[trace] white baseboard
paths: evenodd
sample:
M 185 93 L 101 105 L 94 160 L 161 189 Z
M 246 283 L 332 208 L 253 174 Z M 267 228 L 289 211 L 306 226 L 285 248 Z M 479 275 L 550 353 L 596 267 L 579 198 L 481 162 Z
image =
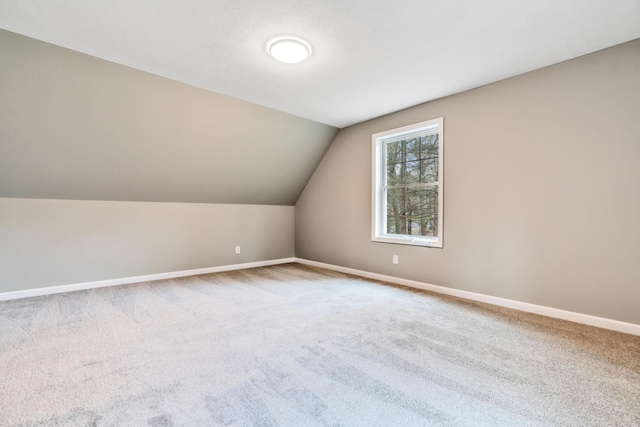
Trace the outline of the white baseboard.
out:
M 532 313 L 630 334 L 640 336 L 640 325 L 538 305 L 492 296 L 405 279 L 329 264 L 298 258 L 285 258 L 279 259 L 189 270 L 146 275 L 73 284 L 55 286 L 0 293 L 0 301 L 97 288 L 182 277 L 282 264 L 294 262 L 377 280 L 388 282 L 433 292 L 486 303 Z
M 295 262 L 295 258 L 278 259 L 246 263 L 180 271 L 146 275 L 81 283 L 55 286 L 0 293 L 0 301 L 60 293 L 74 291 L 144 282 L 213 273 L 267 266 Z
M 509 308 L 545 316 L 616 331 L 640 336 L 640 325 L 579 313 L 543 306 L 513 300 L 445 287 L 364 271 L 298 258 L 294 258 L 298 263 L 378 280 L 397 284 L 438 293 Z

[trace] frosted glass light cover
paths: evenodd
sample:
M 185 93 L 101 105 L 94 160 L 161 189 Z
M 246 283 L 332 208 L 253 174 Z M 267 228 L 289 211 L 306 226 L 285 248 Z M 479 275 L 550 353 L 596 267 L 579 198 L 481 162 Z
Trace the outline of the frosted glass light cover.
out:
M 305 41 L 296 37 L 282 36 L 270 40 L 267 44 L 267 52 L 274 58 L 282 62 L 290 64 L 298 63 L 303 61 L 310 57 L 312 52 L 311 46 Z

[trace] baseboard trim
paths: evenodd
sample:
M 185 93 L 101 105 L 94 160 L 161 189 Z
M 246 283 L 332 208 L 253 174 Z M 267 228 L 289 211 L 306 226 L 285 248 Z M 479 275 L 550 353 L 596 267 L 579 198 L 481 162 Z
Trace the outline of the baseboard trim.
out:
M 287 258 L 220 266 L 122 278 L 47 287 L 0 293 L 0 301 L 61 293 L 82 290 L 175 278 L 252 268 L 296 262 L 302 264 L 331 270 L 429 291 L 532 313 L 630 334 L 640 336 L 640 325 L 533 304 L 451 288 L 390 276 L 299 258 Z
M 383 281 L 461 298 L 495 305 L 564 320 L 630 334 L 640 336 L 640 325 L 574 312 L 543 306 L 482 294 L 434 285 L 416 281 L 394 277 L 340 266 L 299 258 L 295 258 L 297 263 L 359 276 L 371 279 Z
M 0 301 L 1 301 L 68 292 L 112 286 L 116 286 L 142 282 L 152 281 L 205 274 L 260 267 L 296 262 L 296 258 L 284 258 L 279 259 L 237 264 L 205 268 L 187 270 L 122 278 L 63 285 L 0 293 Z

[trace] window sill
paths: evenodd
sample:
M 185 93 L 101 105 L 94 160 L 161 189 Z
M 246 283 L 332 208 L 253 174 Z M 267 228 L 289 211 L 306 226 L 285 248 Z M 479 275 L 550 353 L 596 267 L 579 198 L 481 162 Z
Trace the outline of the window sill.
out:
M 412 246 L 416 246 L 436 248 L 443 248 L 442 241 L 437 239 L 431 238 L 427 238 L 415 236 L 394 236 L 387 235 L 383 236 L 378 236 L 372 237 L 372 242 L 386 243 L 407 245 Z

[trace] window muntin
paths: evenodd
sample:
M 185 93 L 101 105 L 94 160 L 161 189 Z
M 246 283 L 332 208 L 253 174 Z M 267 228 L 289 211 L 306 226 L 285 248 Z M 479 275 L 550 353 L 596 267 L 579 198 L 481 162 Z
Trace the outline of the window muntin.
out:
M 442 183 L 443 145 L 443 119 L 440 118 L 373 135 L 373 191 L 372 240 L 393 243 L 413 244 L 437 247 L 442 247 L 442 215 L 443 187 Z

